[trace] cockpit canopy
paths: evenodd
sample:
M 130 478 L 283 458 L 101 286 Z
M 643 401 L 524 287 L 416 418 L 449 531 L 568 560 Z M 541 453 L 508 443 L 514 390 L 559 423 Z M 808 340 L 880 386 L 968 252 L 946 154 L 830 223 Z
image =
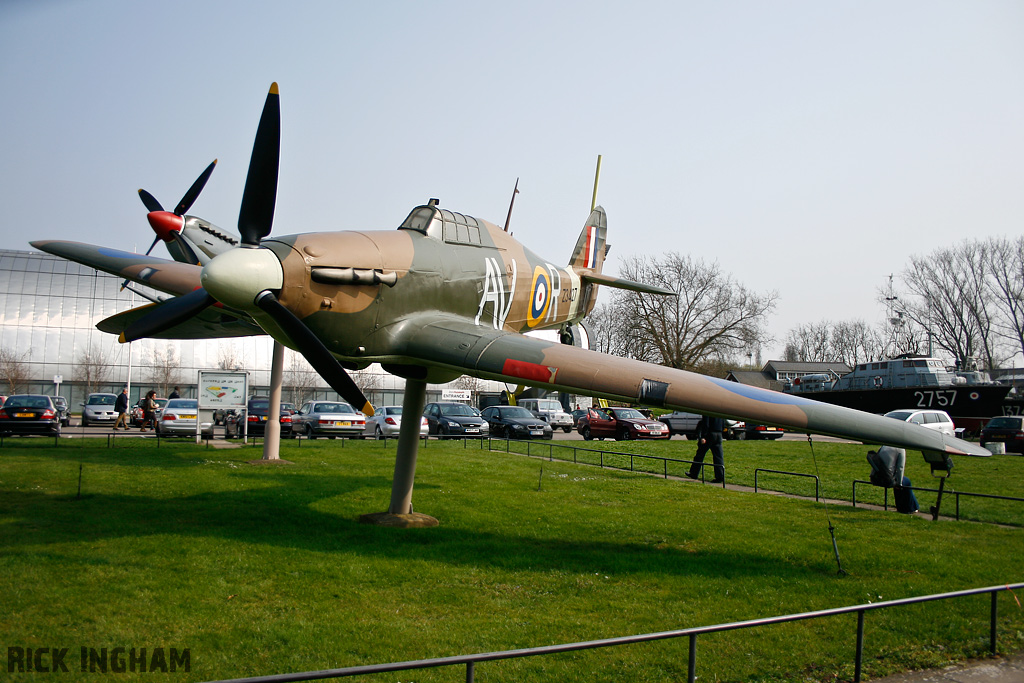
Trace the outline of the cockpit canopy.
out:
M 439 208 L 436 200 L 432 199 L 427 205 L 415 207 L 402 224 L 399 229 L 415 230 L 423 234 L 450 243 L 457 244 L 482 245 L 481 233 L 484 229 L 484 222 L 478 219 L 455 212 Z

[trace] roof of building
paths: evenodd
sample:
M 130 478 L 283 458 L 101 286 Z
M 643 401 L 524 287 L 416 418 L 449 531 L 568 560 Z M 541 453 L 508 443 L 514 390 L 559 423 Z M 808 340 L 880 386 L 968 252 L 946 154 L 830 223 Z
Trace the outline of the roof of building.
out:
M 754 371 L 732 370 L 726 376 L 727 380 L 768 389 L 779 389 L 779 383 L 761 371 Z
M 774 376 L 781 372 L 816 373 L 832 371 L 841 375 L 851 372 L 852 368 L 845 363 L 841 362 L 815 362 L 770 360 L 765 363 L 763 372 L 769 373 Z

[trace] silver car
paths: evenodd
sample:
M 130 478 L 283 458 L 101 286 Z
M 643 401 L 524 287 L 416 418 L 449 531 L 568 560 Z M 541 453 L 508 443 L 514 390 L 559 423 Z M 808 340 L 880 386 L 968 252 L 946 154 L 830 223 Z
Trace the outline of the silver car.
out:
M 112 393 L 92 393 L 87 396 L 86 402 L 80 404 L 82 407 L 82 426 L 88 426 L 92 424 L 103 423 L 112 423 L 116 420 L 117 414 L 114 407 L 117 399 L 116 395 Z
M 305 403 L 296 414 L 292 416 L 292 428 L 296 433 L 304 435 L 309 438 L 315 438 L 319 436 L 327 436 L 331 438 L 338 436 L 346 436 L 358 438 L 362 438 L 365 425 L 365 415 L 344 401 L 311 401 Z
M 402 418 L 402 406 L 385 406 L 376 409 L 375 414 L 367 418 L 364 431 L 364 436 L 372 436 L 378 439 L 386 437 L 398 437 Z M 425 439 L 428 434 L 428 423 L 426 417 L 420 415 L 420 437 Z
M 198 414 L 198 399 L 170 399 L 162 409 L 157 413 L 155 430 L 160 436 L 181 435 L 194 435 L 196 431 L 196 426 Z M 201 426 L 203 436 L 213 437 L 213 422 L 202 422 Z

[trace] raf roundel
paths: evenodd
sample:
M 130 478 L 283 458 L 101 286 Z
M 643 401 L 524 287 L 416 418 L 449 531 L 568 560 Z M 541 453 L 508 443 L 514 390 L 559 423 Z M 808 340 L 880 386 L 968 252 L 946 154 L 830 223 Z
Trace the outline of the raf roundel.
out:
M 529 327 L 536 327 L 546 315 L 550 304 L 551 290 L 551 285 L 547 270 L 537 265 L 534 271 L 531 288 L 531 297 L 527 322 Z

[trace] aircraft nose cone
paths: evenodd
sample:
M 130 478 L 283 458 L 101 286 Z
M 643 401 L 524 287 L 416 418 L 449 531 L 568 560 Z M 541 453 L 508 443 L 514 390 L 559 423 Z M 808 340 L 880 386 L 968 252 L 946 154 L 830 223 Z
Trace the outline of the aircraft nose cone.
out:
M 169 242 L 173 239 L 172 233 L 181 231 L 184 226 L 184 218 L 173 213 L 165 211 L 154 211 L 147 214 L 147 219 L 155 233 L 165 242 Z
M 283 285 L 283 270 L 280 261 L 271 250 L 263 248 L 235 248 L 217 256 L 204 266 L 201 275 L 201 282 L 206 291 L 223 304 L 232 307 L 244 309 L 253 309 L 256 296 L 266 290 L 280 290 Z

